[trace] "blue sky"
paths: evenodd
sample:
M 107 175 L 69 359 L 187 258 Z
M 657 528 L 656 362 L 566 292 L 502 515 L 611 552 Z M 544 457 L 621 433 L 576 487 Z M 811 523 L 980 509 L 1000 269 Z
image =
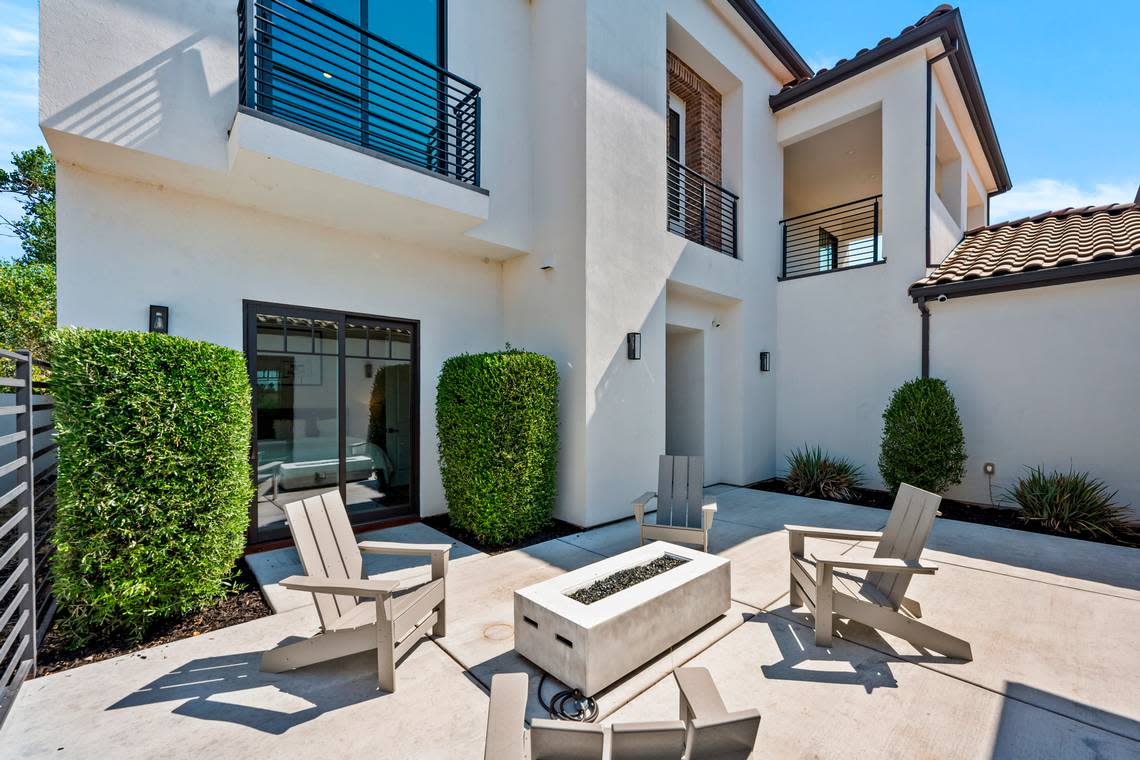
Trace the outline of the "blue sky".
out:
M 1135 2 L 1106 1 L 1079 7 L 1059 1 L 963 0 L 960 4 L 974 56 L 1015 188 L 992 201 L 992 221 L 1023 216 L 1048 209 L 1133 200 L 1140 180 L 1140 10 Z M 842 0 L 769 0 L 761 5 L 815 69 L 830 64 L 899 31 L 935 7 L 934 1 L 881 0 L 871 3 Z M 0 0 L 0 157 L 44 142 L 37 126 L 37 3 L 33 0 Z M 16 239 L 0 236 L 0 258 L 20 254 Z M 19 215 L 18 205 L 0 197 L 0 215 L 10 218 Z

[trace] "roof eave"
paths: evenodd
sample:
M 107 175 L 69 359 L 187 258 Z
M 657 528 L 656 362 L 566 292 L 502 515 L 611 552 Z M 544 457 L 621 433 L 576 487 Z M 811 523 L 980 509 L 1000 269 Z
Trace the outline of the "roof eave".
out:
M 1140 274 L 1140 250 L 1130 255 L 1105 260 L 1059 267 L 945 283 L 924 285 L 913 285 L 907 290 L 913 301 L 934 299 L 940 296 L 955 298 L 991 293 L 1002 292 L 1130 275 Z
M 793 87 L 770 96 L 770 110 L 777 112 L 828 88 L 867 71 L 914 48 L 939 38 L 947 50 L 952 50 L 957 41 L 957 53 L 948 57 L 949 64 L 961 91 L 971 119 L 994 177 L 997 189 L 989 194 L 996 195 L 1009 190 L 1012 184 L 964 29 L 959 9 L 955 8 L 865 53 Z
M 792 74 L 797 79 L 812 76 L 814 72 L 799 53 L 773 22 L 754 0 L 727 0 L 728 3 L 745 21 L 769 48 L 776 57 Z

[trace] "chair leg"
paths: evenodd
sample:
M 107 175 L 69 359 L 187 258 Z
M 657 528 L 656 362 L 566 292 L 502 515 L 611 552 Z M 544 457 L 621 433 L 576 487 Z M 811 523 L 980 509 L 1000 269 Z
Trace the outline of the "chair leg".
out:
M 446 637 L 446 596 L 436 608 L 437 613 L 437 621 L 432 629 L 432 635 L 436 637 Z
M 830 646 L 832 642 L 833 620 L 832 614 L 833 606 L 832 569 L 830 565 L 820 564 L 817 568 L 815 623 L 815 645 L 820 646 Z
M 392 693 L 396 690 L 395 673 L 395 658 L 393 628 L 392 621 L 377 620 L 377 642 L 378 680 L 380 690 Z
M 799 608 L 804 606 L 804 601 L 794 576 L 789 572 L 789 603 L 791 608 L 794 609 Z
M 278 673 L 327 661 L 370 650 L 376 645 L 376 639 L 372 631 L 367 627 L 348 631 L 320 633 L 310 638 L 279 646 L 264 653 L 261 658 L 260 669 L 264 672 Z
M 900 606 L 917 619 L 922 617 L 921 605 L 918 601 L 905 597 L 901 601 Z

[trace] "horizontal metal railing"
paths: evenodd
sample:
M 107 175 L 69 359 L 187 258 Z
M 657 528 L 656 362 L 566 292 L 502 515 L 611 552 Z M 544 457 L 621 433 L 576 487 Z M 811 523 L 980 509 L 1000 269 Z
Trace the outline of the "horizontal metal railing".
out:
M 881 249 L 880 232 L 881 194 L 780 220 L 782 240 L 782 256 L 781 279 L 790 279 L 873 264 L 884 260 Z
M 479 133 L 480 129 L 480 87 L 359 26 L 305 0 L 239 0 L 239 99 L 240 105 L 474 186 L 480 185 Z
M 54 616 L 55 608 L 48 571 L 51 551 L 50 530 L 54 517 L 55 450 L 52 400 L 45 393 L 45 383 L 40 379 L 49 369 L 46 363 L 34 359 L 27 353 L 0 349 L 0 365 L 6 368 L 0 379 L 0 719 L 2 723 L 23 680 L 35 674 L 37 650 Z M 6 376 L 7 368 L 15 366 L 11 376 Z
M 738 196 L 672 158 L 667 156 L 667 229 L 688 239 L 733 257 L 737 257 L 737 208 Z

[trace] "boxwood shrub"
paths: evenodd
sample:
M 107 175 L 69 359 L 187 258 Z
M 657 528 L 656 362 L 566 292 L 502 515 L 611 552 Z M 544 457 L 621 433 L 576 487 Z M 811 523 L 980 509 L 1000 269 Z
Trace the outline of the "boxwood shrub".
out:
M 441 473 L 452 525 L 475 536 L 480 541 L 498 545 L 514 543 L 545 528 L 551 521 L 556 489 L 558 378 L 556 363 L 545 355 L 509 349 L 504 351 L 452 357 L 442 366 L 437 387 L 437 422 Z
M 893 494 L 902 482 L 939 494 L 962 480 L 966 458 L 965 437 L 954 398 L 945 382 L 936 378 L 918 378 L 905 383 L 895 390 L 883 415 L 884 423 L 879 461 L 880 475 Z
M 251 415 L 249 382 L 243 354 L 228 348 L 169 335 L 65 328 L 56 335 L 51 386 L 55 400 L 58 448 L 57 514 L 54 529 L 54 590 L 63 615 L 60 622 L 75 644 L 113 637 L 138 641 L 153 623 L 198 609 L 225 595 L 230 588 L 235 562 L 243 550 L 252 490 L 249 457 Z

